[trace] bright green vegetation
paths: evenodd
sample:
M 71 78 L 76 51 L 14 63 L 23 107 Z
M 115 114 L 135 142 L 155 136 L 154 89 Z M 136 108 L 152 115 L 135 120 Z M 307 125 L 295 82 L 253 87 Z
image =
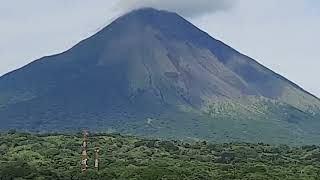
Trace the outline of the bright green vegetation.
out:
M 114 134 L 102 134 L 90 135 L 89 148 L 89 164 L 92 169 L 93 163 L 93 150 L 95 146 L 101 147 L 100 156 L 100 169 L 98 172 L 91 169 L 84 174 L 80 170 L 80 156 L 82 139 L 81 134 L 73 135 L 40 135 L 16 133 L 12 132 L 7 134 L 1 134 L 0 143 L 0 178 L 5 179 L 93 179 L 211 179 L 219 179 L 223 180 L 232 179 L 250 179 L 254 180 L 277 179 L 281 180 L 286 179 L 304 179 L 313 180 L 320 179 L 320 146 L 289 147 L 285 145 L 273 146 L 261 143 L 257 144 L 241 143 L 210 144 L 205 142 L 196 142 L 190 143 L 178 141 L 158 140 L 145 139 Z

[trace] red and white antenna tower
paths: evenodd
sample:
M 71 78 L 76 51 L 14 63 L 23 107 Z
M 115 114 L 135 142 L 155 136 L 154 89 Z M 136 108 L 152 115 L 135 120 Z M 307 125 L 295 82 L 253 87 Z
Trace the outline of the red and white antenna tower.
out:
M 99 149 L 97 146 L 95 149 L 95 159 L 94 166 L 95 170 L 97 170 L 98 172 L 99 168 Z
M 85 130 L 83 132 L 83 137 L 82 152 L 82 171 L 86 171 L 88 168 L 88 152 L 87 154 L 88 146 L 88 137 L 89 133 Z

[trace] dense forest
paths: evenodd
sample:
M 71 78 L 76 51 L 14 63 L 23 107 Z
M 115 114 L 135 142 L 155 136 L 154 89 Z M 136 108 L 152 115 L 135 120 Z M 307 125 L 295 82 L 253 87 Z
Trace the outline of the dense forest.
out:
M 58 179 L 150 179 L 217 179 L 226 180 L 231 179 L 262 180 L 269 179 L 275 180 L 292 179 L 320 180 L 320 146 L 314 146 L 291 147 L 284 145 L 277 145 L 241 143 L 212 144 L 205 142 L 187 142 L 167 140 L 146 139 L 115 134 L 97 134 L 89 136 L 89 170 L 81 173 L 81 153 L 82 137 L 81 133 L 72 135 L 52 134 L 33 134 L 12 132 L 0 134 L 0 180 L 13 179 L 37 179 L 41 180 Z M 94 161 L 94 147 L 100 147 L 99 157 L 100 166 L 98 171 L 93 169 Z

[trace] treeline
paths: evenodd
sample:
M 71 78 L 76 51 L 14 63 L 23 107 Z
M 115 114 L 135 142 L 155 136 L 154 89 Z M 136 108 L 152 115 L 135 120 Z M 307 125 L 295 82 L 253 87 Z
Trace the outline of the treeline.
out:
M 55 135 L 43 134 L 41 135 L 11 132 L 0 135 L 0 179 L 4 180 L 11 179 L 37 179 L 41 180 L 60 179 L 180 179 L 219 179 L 223 180 L 234 179 L 257 180 L 261 179 L 280 180 L 286 179 L 295 180 L 299 179 L 314 180 L 320 179 L 320 147 L 316 146 L 290 147 L 285 145 L 273 146 L 261 143 L 258 144 L 240 143 L 211 144 L 204 141 L 191 143 L 175 141 L 135 138 L 137 137 L 122 136 L 118 134 L 101 134 L 91 135 L 89 141 L 89 169 L 86 173 L 81 172 L 81 150 L 82 138 L 81 134 L 71 135 L 53 134 Z M 95 147 L 100 147 L 100 165 L 99 172 L 93 169 L 94 162 L 93 155 Z

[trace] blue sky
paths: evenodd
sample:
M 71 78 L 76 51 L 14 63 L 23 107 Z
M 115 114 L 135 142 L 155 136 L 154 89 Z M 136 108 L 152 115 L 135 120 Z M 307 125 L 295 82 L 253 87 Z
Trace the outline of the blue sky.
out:
M 316 0 L 210 0 L 120 0 L 76 0 L 30 0 L 26 1 L 16 0 L 0 0 L 0 75 L 11 71 L 43 56 L 58 53 L 68 49 L 81 40 L 93 34 L 119 16 L 130 9 L 148 6 L 172 11 L 176 11 L 212 36 L 223 41 L 243 53 L 255 59 L 269 68 L 283 75 L 319 97 L 320 93 L 320 60 L 319 56 L 320 28 L 320 1 Z

